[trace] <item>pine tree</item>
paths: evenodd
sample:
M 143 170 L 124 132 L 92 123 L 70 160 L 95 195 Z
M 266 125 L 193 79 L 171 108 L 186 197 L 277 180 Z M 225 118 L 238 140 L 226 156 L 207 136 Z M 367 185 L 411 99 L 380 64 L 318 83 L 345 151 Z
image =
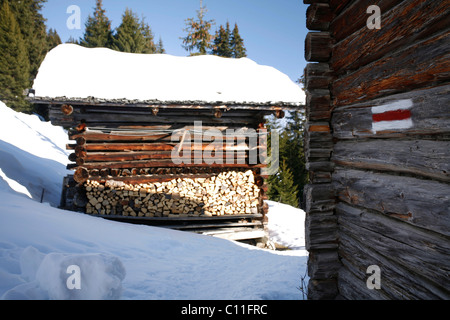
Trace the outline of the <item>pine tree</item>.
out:
M 144 40 L 144 45 L 143 49 L 140 53 L 156 53 L 157 51 L 157 45 L 155 45 L 154 40 L 154 36 L 149 25 L 146 23 L 144 18 L 142 18 L 141 25 L 141 32 L 143 36 Z M 160 41 L 162 45 L 161 37 Z
M 29 86 L 30 86 L 37 73 L 41 63 L 43 60 L 48 50 L 46 26 L 45 23 L 46 20 L 40 12 L 43 6 L 43 4 L 47 0 L 23 0 L 19 1 L 13 0 L 2 0 L 9 2 L 10 8 L 17 22 L 25 44 L 29 61 L 29 72 L 28 79 L 30 83 Z
M 294 183 L 294 178 L 290 168 L 286 163 L 286 161 L 283 161 L 280 167 L 280 177 L 279 183 L 276 187 L 279 195 L 279 201 L 285 204 L 290 205 L 294 207 L 298 207 L 298 196 L 297 198 L 298 191 L 297 187 Z
M 116 33 L 113 39 L 112 49 L 123 52 L 138 53 L 142 53 L 145 47 L 146 43 L 144 36 L 142 32 L 142 26 L 137 15 L 127 8 L 124 13 L 122 17 L 122 22 L 120 26 L 116 29 Z
M 163 42 L 160 36 L 158 43 L 156 47 L 156 51 L 155 53 L 163 54 L 167 52 L 166 51 L 164 48 Z
M 246 49 L 244 45 L 244 42 L 242 38 L 239 33 L 239 30 L 237 24 L 235 24 L 231 37 L 231 50 L 232 54 L 231 54 L 233 58 L 239 58 L 246 57 Z
M 56 30 L 50 28 L 47 35 L 48 51 L 52 49 L 58 45 L 62 43 L 60 38 Z
M 214 23 L 214 20 L 205 20 L 204 17 L 207 11 L 205 6 L 204 8 L 201 1 L 200 6 L 200 10 L 197 11 L 197 21 L 193 18 L 189 18 L 184 21 L 187 27 L 183 30 L 188 33 L 186 37 L 182 38 L 182 45 L 184 49 L 190 53 L 190 55 L 205 55 L 212 47 L 212 42 L 213 37 L 210 33 L 210 29 Z M 197 52 L 193 51 L 197 50 Z
M 294 175 L 294 183 L 297 187 L 299 191 L 300 196 L 303 192 L 303 186 L 307 183 L 308 175 L 306 168 L 303 140 L 304 142 L 304 138 L 305 116 L 303 111 L 292 111 L 286 117 L 287 122 L 286 129 L 288 140 L 286 146 L 286 151 L 284 155 Z
M 214 43 L 213 48 L 211 53 L 214 55 L 225 57 L 231 57 L 232 55 L 231 49 L 230 46 L 230 33 L 229 24 L 227 21 L 227 26 L 225 29 L 221 24 L 219 28 L 219 29 L 216 33 L 213 43 Z
M 96 7 L 94 12 L 94 16 L 89 16 L 87 21 L 85 25 L 85 32 L 83 38 L 79 40 L 81 46 L 90 47 L 104 47 L 111 48 L 112 37 L 111 24 L 110 20 L 106 16 L 106 12 L 102 6 L 102 0 L 96 0 Z
M 290 170 L 292 175 L 293 185 L 297 191 L 297 203 L 300 203 L 301 196 L 303 192 L 304 185 L 307 183 L 308 175 L 305 165 L 303 142 L 304 123 L 305 119 L 303 112 L 290 112 L 285 118 L 285 123 L 282 127 L 277 120 L 273 117 L 268 118 L 268 129 L 276 129 L 279 133 L 279 163 L 283 163 Z M 270 200 L 279 201 L 281 196 L 280 191 L 283 178 L 283 171 L 281 166 L 276 174 L 269 176 L 267 180 L 268 186 L 268 196 Z M 269 136 L 268 145 L 268 151 L 270 152 L 271 148 L 270 147 L 271 140 Z
M 79 41 L 72 36 L 70 36 L 68 40 L 67 39 L 66 43 L 76 44 L 79 44 Z
M 0 100 L 17 111 L 29 111 L 29 105 L 25 100 L 23 94 L 23 90 L 28 88 L 30 83 L 29 78 L 30 67 L 28 55 L 25 43 L 18 24 L 10 7 L 8 1 L 3 1 L 0 11 Z

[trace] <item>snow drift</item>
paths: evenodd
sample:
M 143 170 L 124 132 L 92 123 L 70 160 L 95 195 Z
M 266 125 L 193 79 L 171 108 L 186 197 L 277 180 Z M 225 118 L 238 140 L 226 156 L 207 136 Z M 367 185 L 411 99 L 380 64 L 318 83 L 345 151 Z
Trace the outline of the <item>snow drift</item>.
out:
M 136 54 L 119 52 L 104 48 L 86 48 L 73 44 L 62 44 L 50 51 L 41 65 L 33 86 L 36 97 L 50 97 L 85 98 L 92 97 L 109 100 L 117 99 L 173 101 L 185 101 L 249 103 L 276 103 L 305 104 L 305 92 L 286 75 L 272 67 L 259 65 L 248 58 L 234 59 L 209 55 L 188 57 L 180 57 L 164 54 Z
M 37 115 L 29 115 L 15 112 L 0 101 L 0 189 L 3 184 L 3 189 L 23 194 L 38 201 L 47 202 L 54 206 L 59 205 L 63 177 L 71 173 L 66 168 L 69 153 L 65 149 L 65 145 L 68 141 L 66 132 L 60 127 L 53 126 L 48 122 L 41 121 Z

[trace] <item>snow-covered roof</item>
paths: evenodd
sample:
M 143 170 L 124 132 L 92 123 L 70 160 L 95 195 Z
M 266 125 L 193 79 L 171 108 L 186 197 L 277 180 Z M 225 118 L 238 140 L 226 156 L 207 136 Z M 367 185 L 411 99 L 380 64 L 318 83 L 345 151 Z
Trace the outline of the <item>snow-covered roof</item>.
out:
M 94 98 L 108 101 L 124 99 L 139 101 L 181 101 L 195 101 L 205 103 L 261 104 L 304 105 L 305 96 L 301 88 L 286 75 L 272 67 L 260 65 L 248 58 L 232 59 L 209 55 L 188 57 L 180 57 L 164 54 L 136 54 L 119 52 L 104 48 L 86 48 L 73 44 L 62 44 L 50 51 L 45 58 L 41 65 L 33 86 L 36 98 L 47 98 L 54 99 L 61 97 L 76 99 Z

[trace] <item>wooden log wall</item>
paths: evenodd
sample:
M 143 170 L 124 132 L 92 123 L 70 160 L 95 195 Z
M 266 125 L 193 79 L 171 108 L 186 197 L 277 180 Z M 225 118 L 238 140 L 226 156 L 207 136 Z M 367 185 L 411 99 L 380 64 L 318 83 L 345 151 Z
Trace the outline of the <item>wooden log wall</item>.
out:
M 283 118 L 284 112 L 276 107 L 238 106 L 233 109 L 225 106 L 186 105 L 130 105 L 92 104 L 82 102 L 52 101 L 49 107 L 49 116 L 53 124 L 68 127 L 68 134 L 71 141 L 66 147 L 74 152 L 68 157 L 72 163 L 67 167 L 74 170 L 73 180 L 77 183 L 74 199 L 69 205 L 80 207 L 86 213 L 116 218 L 131 217 L 150 219 L 167 218 L 214 217 L 225 215 L 241 215 L 254 216 L 263 226 L 268 208 L 264 203 L 267 189 L 261 169 L 265 167 L 267 132 L 264 128 L 264 116 L 268 114 Z
M 334 165 L 331 159 L 333 148 L 333 142 L 331 125 L 332 105 L 331 85 L 334 73 L 330 63 L 331 56 L 334 40 L 329 30 L 333 17 L 333 12 L 328 1 L 308 1 L 303 2 L 311 4 L 307 10 L 307 28 L 313 31 L 307 34 L 305 41 L 305 58 L 309 62 L 305 69 L 306 109 L 306 127 L 305 138 L 306 166 L 309 171 L 309 183 L 304 189 L 305 206 L 306 216 L 305 223 L 306 247 L 309 252 L 308 267 L 308 274 L 310 278 L 308 286 L 308 299 L 332 299 L 338 294 L 337 281 L 337 275 L 340 264 L 338 257 L 338 241 L 335 193 L 332 183 L 332 173 L 334 169 Z
M 326 64 L 320 67 L 322 76 L 306 72 L 307 89 L 311 91 L 310 106 L 312 118 L 320 116 L 321 124 L 309 123 L 314 128 L 319 128 L 324 136 L 330 131 L 331 159 L 321 158 L 317 167 L 329 166 L 331 181 L 329 190 L 325 187 L 315 195 L 325 200 L 326 193 L 335 195 L 334 214 L 328 213 L 337 220 L 337 229 L 332 228 L 329 220 L 321 220 L 317 225 L 310 221 L 310 244 L 336 233 L 338 238 L 337 258 L 341 265 L 336 273 L 338 296 L 348 299 L 446 299 L 450 297 L 449 275 L 450 271 L 450 129 L 450 40 L 449 12 L 447 1 L 389 0 L 376 2 L 381 11 L 381 29 L 370 29 L 365 25 L 371 13 L 365 12 L 372 1 L 330 1 L 304 1 L 311 4 L 308 14 L 321 10 L 320 19 L 330 20 L 328 32 L 331 44 L 329 49 L 316 48 L 321 52 L 306 54 L 322 62 L 314 66 L 315 71 L 329 57 Z M 369 276 L 366 269 L 372 264 L 380 267 L 381 289 L 369 289 L 366 282 Z M 325 101 L 325 97 L 330 98 L 331 116 L 328 120 L 325 106 L 315 113 L 313 101 Z M 310 286 L 312 298 L 323 298 L 328 291 L 314 284 Z M 312 24 L 321 27 L 320 37 L 323 44 L 326 22 Z M 310 262 L 317 271 L 324 260 L 317 259 Z M 310 136 L 309 147 L 315 146 L 313 138 L 316 134 Z M 331 200 L 322 208 L 333 207 Z M 323 91 L 327 81 L 329 92 Z M 329 14 L 322 13 L 328 5 Z

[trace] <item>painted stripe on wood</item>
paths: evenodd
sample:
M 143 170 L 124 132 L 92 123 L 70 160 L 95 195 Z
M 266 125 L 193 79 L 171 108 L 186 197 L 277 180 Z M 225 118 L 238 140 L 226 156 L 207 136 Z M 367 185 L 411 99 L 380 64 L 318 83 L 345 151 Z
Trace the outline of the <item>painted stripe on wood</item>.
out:
M 413 121 L 412 123 L 410 108 L 413 107 L 413 103 L 411 99 L 402 99 L 394 102 L 378 106 L 371 107 L 372 115 L 372 131 L 375 132 L 386 130 L 399 129 L 407 129 L 413 127 Z

